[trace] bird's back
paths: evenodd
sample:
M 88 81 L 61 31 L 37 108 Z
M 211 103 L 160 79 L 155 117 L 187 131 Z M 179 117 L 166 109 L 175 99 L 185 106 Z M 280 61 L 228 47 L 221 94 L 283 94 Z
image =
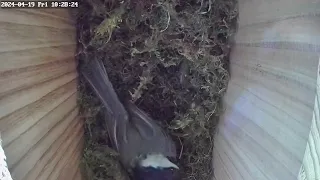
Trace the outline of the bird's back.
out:
M 144 112 L 137 107 L 133 104 L 129 102 L 125 106 L 128 111 L 130 119 L 129 123 L 131 124 L 127 126 L 127 142 L 123 141 L 124 142 L 121 146 L 120 150 L 120 154 L 123 154 L 122 159 L 127 163 L 132 163 L 133 157 L 136 157 L 137 155 L 156 154 L 161 154 L 167 157 L 176 158 L 176 148 L 174 143 L 170 136 L 168 136 L 158 124 Z
M 109 79 L 105 68 L 102 62 L 96 59 L 92 59 L 83 70 L 83 75 L 90 84 L 97 95 L 105 107 L 105 114 L 108 131 L 111 141 L 114 147 L 120 154 L 123 165 L 129 168 L 136 158 L 142 155 L 153 153 L 160 153 L 167 157 L 176 157 L 176 150 L 175 145 L 172 140 L 162 129 L 157 123 L 144 112 L 137 107 L 132 102 L 128 102 L 124 105 L 120 101 Z

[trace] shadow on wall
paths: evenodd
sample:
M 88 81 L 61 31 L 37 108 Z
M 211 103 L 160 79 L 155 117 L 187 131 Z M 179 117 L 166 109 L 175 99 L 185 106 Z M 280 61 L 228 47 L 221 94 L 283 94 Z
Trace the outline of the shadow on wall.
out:
M 302 162 L 309 134 L 316 91 L 316 82 L 320 48 L 319 44 L 320 40 L 320 18 L 315 16 L 304 16 L 296 17 L 274 22 L 258 23 L 245 26 L 241 24 L 235 39 L 235 43 L 231 55 L 230 66 L 231 78 L 227 92 L 224 98 L 225 112 L 221 119 L 215 141 L 214 160 L 216 180 L 235 179 L 257 179 L 261 180 L 270 179 L 296 179 Z M 240 23 L 243 16 L 240 9 Z

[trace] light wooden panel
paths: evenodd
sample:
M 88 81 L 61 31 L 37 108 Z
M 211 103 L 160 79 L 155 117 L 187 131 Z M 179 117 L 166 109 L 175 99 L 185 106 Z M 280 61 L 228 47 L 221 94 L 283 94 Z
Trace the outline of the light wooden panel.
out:
M 58 179 L 70 179 L 70 180 L 74 177 L 78 170 L 79 169 L 74 167 L 79 167 L 80 161 L 80 157 L 81 159 L 83 152 L 82 154 L 83 144 L 80 144 L 78 148 L 77 146 L 77 150 L 70 158 L 65 164 L 65 166 L 63 168 L 61 173 L 59 174 Z
M 21 178 L 21 179 L 25 177 L 27 173 L 31 171 L 37 162 L 40 158 L 54 142 L 55 139 L 60 136 L 64 133 L 66 128 L 68 127 L 72 120 L 74 120 L 77 115 L 78 111 L 74 110 L 72 114 L 69 115 L 57 124 L 49 131 L 45 137 L 38 142 L 37 143 L 32 149 L 31 148 L 27 154 L 22 158 L 21 159 L 17 165 L 12 167 L 11 170 L 12 175 L 16 178 Z
M 76 176 L 80 176 L 79 167 L 83 144 L 83 123 L 79 116 L 79 111 L 77 105 L 77 74 L 76 69 L 77 63 L 74 57 L 76 46 L 76 33 L 73 20 L 66 9 L 49 10 L 33 9 L 0 9 L 0 129 L 2 140 L 2 145 L 7 157 L 7 163 L 13 179 L 18 180 L 55 179 L 71 179 Z
M 57 29 L 63 30 L 67 29 L 71 31 L 70 32 L 74 31 L 74 24 L 72 21 L 66 20 L 64 17 L 63 19 L 59 18 L 59 16 L 56 18 L 52 18 L 52 16 L 48 15 L 44 15 L 40 16 L 39 14 L 39 10 L 26 10 L 14 9 L 16 10 L 8 9 L 1 9 L 0 14 L 1 23 L 6 23 L 4 24 L 10 23 L 20 25 L 24 25 L 36 27 L 51 27 Z M 65 41 L 69 44 L 74 44 L 74 42 L 72 41 Z M 51 37 L 51 41 L 55 40 Z M 68 38 L 69 40 L 73 37 L 69 38 L 71 37 Z M 75 37 L 75 34 L 72 36 Z
M 239 8 L 240 12 L 239 20 L 240 18 L 239 25 L 241 27 L 261 23 L 272 22 L 280 20 L 293 18 L 314 15 L 320 13 L 320 4 L 319 0 L 269 0 L 265 1 L 261 0 L 239 0 Z
M 2 134 L 5 138 L 3 144 L 7 145 L 17 138 L 19 137 L 19 132 L 25 132 L 45 116 L 51 111 L 58 106 L 73 94 L 76 92 L 76 81 L 74 80 L 69 83 L 51 92 L 42 98 L 35 102 L 18 110 L 14 113 L 7 116 L 1 119 L 0 124 L 0 129 Z M 55 99 L 55 101 L 50 101 L 51 99 Z
M 312 120 L 311 130 L 309 136 L 307 145 L 304 158 L 303 161 L 303 165 L 301 166 L 298 178 L 300 180 L 311 180 L 316 179 L 314 180 L 320 179 L 320 96 L 319 98 L 320 92 L 320 65 L 319 63 L 317 74 L 318 74 L 317 79 L 317 88 L 315 100 L 314 104 L 314 108 Z
M 80 167 L 73 178 L 73 180 L 83 180 L 82 175 Z
M 74 94 L 73 96 L 53 110 L 51 111 L 43 118 L 41 120 L 12 142 L 6 146 L 4 146 L 4 150 L 7 152 L 7 156 L 10 161 L 8 163 L 8 167 L 10 168 L 21 160 L 21 159 L 41 138 L 47 134 L 49 130 L 62 120 L 64 120 L 64 116 L 72 115 L 71 119 L 77 116 L 78 112 L 73 110 L 76 106 L 76 97 Z M 18 148 L 23 147 L 25 148 Z
M 319 44 L 320 39 L 318 35 L 320 26 L 320 21 L 319 16 L 306 16 L 304 17 L 300 17 L 272 22 L 266 23 L 255 24 L 250 26 L 246 26 L 239 29 L 235 39 L 238 44 L 243 44 L 247 46 L 255 46 L 264 47 L 273 46 L 274 48 L 289 49 L 304 51 L 319 51 L 319 46 L 314 46 Z M 302 46 L 307 46 L 304 50 Z
M 231 78 L 227 92 L 224 98 L 225 111 L 221 118 L 215 138 L 215 145 L 213 162 L 215 178 L 219 180 L 292 180 L 297 179 L 302 162 L 310 163 L 310 158 L 303 160 L 308 139 L 313 115 L 320 48 L 320 0 L 308 0 L 304 1 L 294 0 L 272 0 L 268 1 L 258 0 L 240 0 L 239 5 L 240 12 L 239 19 L 239 28 L 234 40 L 234 45 L 231 53 L 230 68 Z M 308 147 L 313 147 L 311 140 Z
M 41 174 L 45 174 L 46 172 L 50 173 L 51 168 L 55 166 L 57 161 L 56 159 L 57 159 L 61 158 L 64 153 L 70 146 L 71 142 L 78 137 L 79 137 L 83 134 L 83 130 L 82 126 L 83 124 L 73 120 L 72 125 L 69 125 L 68 129 L 52 144 L 50 149 L 47 150 L 45 154 L 44 153 L 40 159 L 39 159 L 31 172 L 29 172 L 25 178 L 26 180 L 30 180 L 37 179 L 38 176 L 44 176 Z
M 65 10 L 66 9 L 50 9 L 47 8 L 43 9 L 20 9 L 20 11 L 29 12 L 36 14 L 43 15 L 51 18 L 52 19 L 59 19 L 65 22 L 73 24 L 74 22 L 72 18 L 70 18 L 70 12 Z
M 58 160 L 57 164 L 53 167 L 52 166 L 52 170 L 47 177 L 45 173 L 38 177 L 39 180 L 43 179 L 44 180 L 52 180 L 59 179 L 60 175 L 65 175 L 64 170 L 65 166 L 71 161 L 69 160 L 75 159 L 75 157 L 79 157 L 80 149 L 83 147 L 81 141 L 83 139 L 79 138 L 78 137 L 77 141 L 72 142 L 72 143 L 62 157 Z M 76 166 L 74 168 L 78 169 L 78 166 Z

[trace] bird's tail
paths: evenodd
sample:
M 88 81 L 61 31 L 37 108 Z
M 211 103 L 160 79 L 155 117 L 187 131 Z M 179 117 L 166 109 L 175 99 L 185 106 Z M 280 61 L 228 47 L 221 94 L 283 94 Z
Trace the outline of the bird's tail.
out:
M 104 111 L 106 118 L 106 123 L 108 130 L 112 143 L 118 151 L 119 140 L 125 138 L 126 123 L 127 123 L 129 118 L 128 113 L 123 105 L 120 101 L 114 89 L 112 84 L 109 79 L 105 68 L 103 64 L 100 60 L 93 59 L 88 62 L 85 67 L 81 69 L 81 71 L 84 77 L 89 83 L 105 107 L 106 111 Z
M 122 103 L 120 101 L 114 89 L 112 84 L 109 79 L 105 68 L 103 64 L 100 60 L 93 59 L 82 69 L 82 73 L 93 89 L 105 107 L 108 111 L 110 113 L 114 116 L 119 118 L 122 117 L 126 119 L 125 116 L 128 116 L 127 112 L 124 107 Z

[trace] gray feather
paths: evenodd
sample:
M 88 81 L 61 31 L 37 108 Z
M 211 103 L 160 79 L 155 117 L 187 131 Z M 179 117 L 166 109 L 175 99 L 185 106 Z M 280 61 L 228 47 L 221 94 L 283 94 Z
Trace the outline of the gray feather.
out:
M 120 154 L 120 159 L 125 166 L 129 168 L 134 161 L 138 156 L 155 153 L 159 153 L 169 157 L 176 157 L 176 147 L 172 140 L 155 121 L 140 109 L 130 102 L 127 102 L 125 106 L 121 103 L 109 79 L 106 71 L 102 62 L 97 60 L 91 60 L 82 72 L 85 78 L 90 84 L 99 98 L 102 102 L 105 108 L 106 124 L 107 124 L 108 132 L 114 147 Z

